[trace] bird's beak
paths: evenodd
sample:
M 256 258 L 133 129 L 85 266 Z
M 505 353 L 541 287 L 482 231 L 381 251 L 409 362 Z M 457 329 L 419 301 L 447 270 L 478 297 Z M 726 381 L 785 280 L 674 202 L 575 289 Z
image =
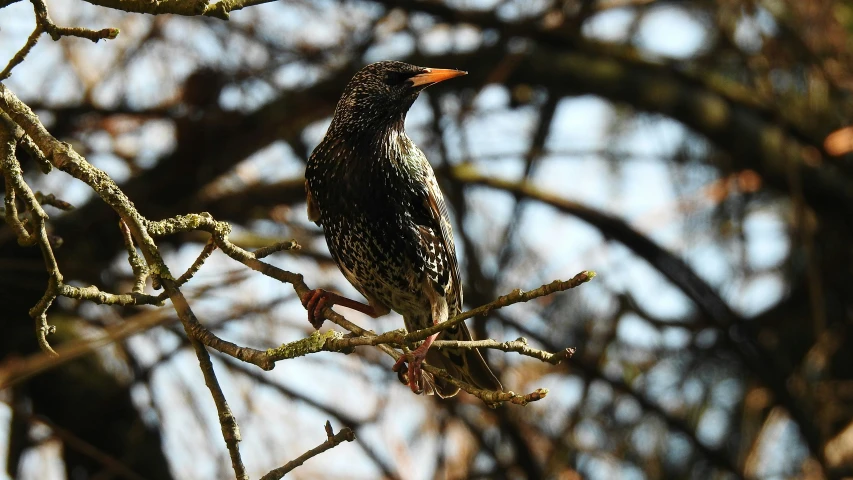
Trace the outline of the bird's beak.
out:
M 409 79 L 414 87 L 426 87 L 442 81 L 461 76 L 466 75 L 468 72 L 451 69 L 443 69 L 427 68 L 424 72 L 416 75 Z

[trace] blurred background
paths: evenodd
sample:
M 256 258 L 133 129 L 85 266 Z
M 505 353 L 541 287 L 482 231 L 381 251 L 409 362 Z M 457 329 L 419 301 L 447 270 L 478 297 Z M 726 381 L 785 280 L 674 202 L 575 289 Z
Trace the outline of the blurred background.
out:
M 853 5 L 829 0 L 590 0 L 280 1 L 233 12 L 230 20 L 126 13 L 77 1 L 47 2 L 57 25 L 121 29 L 118 39 L 97 43 L 77 38 L 43 39 L 4 84 L 37 112 L 50 131 L 109 173 L 150 220 L 203 210 L 234 225 L 233 241 L 249 249 L 295 238 L 303 249 L 268 257 L 280 268 L 304 274 L 308 286 L 330 288 L 358 298 L 331 260 L 320 229 L 306 220 L 303 184 L 304 162 L 323 135 L 340 92 L 354 72 L 368 62 L 394 58 L 423 66 L 465 69 L 471 74 L 426 90 L 410 111 L 406 129 L 435 166 L 454 221 L 467 307 L 476 307 L 516 288 L 529 289 L 589 268 L 599 274 L 589 285 L 468 321 L 479 338 L 526 339 L 544 350 L 577 347 L 575 358 L 556 367 L 501 351 L 486 354 L 507 390 L 551 389 L 546 400 L 491 410 L 466 393 L 447 401 L 413 395 L 390 370 L 393 360 L 368 347 L 349 355 L 327 353 L 281 362 L 269 373 L 215 354 L 215 368 L 241 428 L 243 458 L 253 479 L 324 441 L 323 423 L 354 428 L 358 438 L 309 461 L 287 477 L 307 479 L 841 478 L 853 475 L 853 337 L 853 115 Z M 173 309 L 119 308 L 61 299 L 49 311 L 54 347 L 99 336 L 124 323 L 156 326 L 0 390 L 0 479 L 233 479 L 213 403 Z M 203 324 L 237 344 L 264 349 L 304 337 L 312 330 L 291 287 L 261 276 L 216 251 L 184 289 Z M 131 291 L 132 277 L 115 215 L 84 185 L 59 171 L 43 175 L 22 150 L 18 153 L 31 186 L 75 205 L 68 213 L 47 206 L 53 234 L 64 242 L 56 254 L 67 282 L 117 293 Z M 0 373 L 39 351 L 28 311 L 43 293 L 48 279 L 37 247 L 21 248 L 5 223 L 0 228 Z M 0 9 L 0 65 L 21 48 L 34 25 L 32 4 L 5 0 Z M 182 272 L 193 262 L 207 238 L 193 233 L 160 242 L 172 271 Z M 376 320 L 339 308 L 346 317 L 378 332 L 403 326 L 396 313 Z

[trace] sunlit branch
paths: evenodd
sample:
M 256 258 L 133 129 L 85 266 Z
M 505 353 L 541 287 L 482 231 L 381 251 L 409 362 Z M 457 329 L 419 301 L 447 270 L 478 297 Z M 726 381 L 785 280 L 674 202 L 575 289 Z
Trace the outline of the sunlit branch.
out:
M 556 280 L 530 291 L 525 291 L 518 289 L 500 297 L 494 301 L 463 313 L 445 322 L 407 335 L 407 341 L 413 341 L 422 340 L 431 335 L 475 316 L 487 315 L 491 311 L 518 303 L 525 302 L 544 296 L 574 288 L 589 281 L 596 276 L 594 271 L 585 271 L 566 281 Z
M 126 224 L 120 220 L 119 227 L 128 256 L 128 262 L 132 270 L 134 278 L 134 283 L 131 292 L 140 293 L 144 291 L 145 284 L 149 274 L 148 266 L 140 256 L 134 244 L 132 234 Z
M 441 349 L 445 348 L 464 349 L 492 349 L 507 352 L 512 352 L 540 360 L 551 364 L 556 365 L 567 359 L 572 357 L 575 352 L 575 348 L 569 347 L 560 352 L 554 353 L 536 349 L 529 346 L 525 337 L 521 337 L 516 340 L 512 341 L 499 342 L 492 339 L 469 341 L 447 340 L 438 340 L 433 342 L 431 348 Z
M 43 0 L 32 0 L 36 18 L 36 25 L 24 45 L 9 61 L 4 69 L 0 73 L 0 81 L 4 80 L 10 76 L 13 68 L 22 62 L 37 43 L 42 33 L 48 33 L 54 41 L 64 36 L 72 36 L 89 39 L 96 42 L 102 39 L 115 39 L 119 33 L 118 28 L 106 28 L 98 31 L 76 27 L 60 27 L 54 24 L 48 14 L 46 5 Z M 0 8 L 9 4 L 0 5 Z
M 96 5 L 134 13 L 142 13 L 155 15 L 162 14 L 172 14 L 188 16 L 208 16 L 228 20 L 230 12 L 253 6 L 271 2 L 275 0 L 221 0 L 214 2 L 207 0 L 175 0 L 155 2 L 144 0 L 85 0 L 89 3 Z
M 13 68 L 22 62 L 36 44 L 41 34 L 44 31 L 41 23 L 37 22 L 36 26 L 23 47 L 10 59 L 5 68 L 0 73 L 0 81 L 4 80 L 10 76 Z
M 240 439 L 239 429 L 215 374 L 210 357 L 201 339 L 216 337 L 201 326 L 168 269 L 157 246 L 145 227 L 145 220 L 124 193 L 106 173 L 90 164 L 69 145 L 58 141 L 49 133 L 29 107 L 22 102 L 4 85 L 0 83 L 0 108 L 30 136 L 53 165 L 85 183 L 97 193 L 105 203 L 116 211 L 130 230 L 140 247 L 151 272 L 159 277 L 186 331 L 198 359 L 207 386 L 210 391 L 217 409 L 221 428 L 237 480 L 248 478 L 237 446 Z M 50 247 L 43 225 L 44 219 L 36 210 L 34 217 L 41 224 L 39 242 L 42 246 L 51 279 L 48 290 L 43 298 L 31 312 L 32 317 L 37 318 L 37 331 L 40 343 L 48 331 L 45 312 L 56 296 L 61 278 L 50 250 L 49 260 L 46 249 Z M 13 154 L 3 156 L 4 160 L 14 158 Z M 45 341 L 41 347 L 49 348 Z
M 255 258 L 260 259 L 270 255 L 277 252 L 289 250 L 297 250 L 302 247 L 294 240 L 290 240 L 288 241 L 282 241 L 266 247 L 259 248 L 253 252 Z
M 487 314 L 492 310 L 573 288 L 594 278 L 594 272 L 582 272 L 570 280 L 553 282 L 527 292 L 516 290 L 487 304 L 464 313 L 438 325 L 404 335 L 400 330 L 379 335 L 362 329 L 327 307 L 323 312 L 324 316 L 340 326 L 361 337 L 341 338 L 336 332 L 316 333 L 305 339 L 296 341 L 265 352 L 247 347 L 238 347 L 218 339 L 206 344 L 222 352 L 267 369 L 272 367 L 276 361 L 301 356 L 320 351 L 348 351 L 357 346 L 372 346 L 385 347 L 384 351 L 396 359 L 401 355 L 388 345 L 403 345 L 423 339 L 474 316 Z M 257 259 L 256 255 L 233 244 L 228 238 L 230 227 L 227 223 L 216 221 L 208 213 L 182 215 L 161 221 L 147 223 L 148 232 L 157 237 L 196 230 L 209 232 L 219 248 L 230 257 L 259 272 L 283 282 L 291 283 L 300 297 L 310 290 L 304 282 L 301 275 L 285 271 Z M 544 397 L 542 393 L 521 397 L 511 392 L 502 395 L 487 393 L 467 384 L 459 387 L 490 403 L 506 401 L 522 404 Z M 546 361 L 557 362 L 571 355 L 570 350 L 555 354 L 522 347 L 518 344 L 509 344 L 502 347 Z M 461 348 L 477 348 L 464 342 L 459 344 Z M 501 342 L 486 345 L 497 347 Z M 444 378 L 447 373 L 435 372 Z M 212 339 L 210 334 L 205 337 Z
M 722 341 L 727 342 L 747 367 L 773 391 L 779 403 L 786 408 L 801 430 L 812 452 L 820 456 L 820 435 L 799 399 L 792 395 L 788 388 L 780 367 L 776 366 L 774 358 L 753 335 L 750 325 L 739 315 L 703 280 L 681 259 L 660 247 L 647 237 L 636 231 L 622 220 L 551 193 L 545 192 L 526 182 L 513 182 L 480 174 L 473 165 L 459 165 L 450 172 L 459 182 L 470 185 L 480 185 L 523 195 L 528 198 L 536 200 L 588 222 L 600 230 L 606 237 L 617 239 L 647 261 L 687 295 L 718 327 L 728 332 L 728 336 L 723 336 Z M 749 338 L 748 342 L 742 338 Z M 732 336 L 738 337 L 735 341 Z
M 191 279 L 213 252 L 216 248 L 215 243 L 211 240 L 206 243 L 196 259 L 190 267 L 176 281 L 176 286 L 181 286 Z
M 15 117 L 29 134 L 57 167 L 86 182 L 122 216 L 124 224 L 140 244 L 151 273 L 161 280 L 166 291 L 157 299 L 171 298 L 190 338 L 236 358 L 270 370 L 275 361 L 321 350 L 346 351 L 360 345 L 374 345 L 398 359 L 401 354 L 385 344 L 405 346 L 464 321 L 473 316 L 487 314 L 492 310 L 575 287 L 591 279 L 594 272 L 583 272 L 569 281 L 555 281 L 528 292 L 518 290 L 433 327 L 404 335 L 400 332 L 390 332 L 381 336 L 366 332 L 326 307 L 325 316 L 362 338 L 329 338 L 319 335 L 265 352 L 224 341 L 202 326 L 195 317 L 178 287 L 194 274 L 216 245 L 227 255 L 251 268 L 280 281 L 291 283 L 300 297 L 309 291 L 301 275 L 279 269 L 258 259 L 275 251 L 296 247 L 295 242 L 284 242 L 251 253 L 228 241 L 230 225 L 217 221 L 207 214 L 189 214 L 154 222 L 141 217 L 126 197 L 104 173 L 90 165 L 66 145 L 60 145 L 45 131 L 41 125 L 24 111 L 24 115 Z M 174 280 L 161 258 L 153 238 L 193 230 L 207 231 L 212 237 L 190 269 L 179 280 Z M 219 408 L 223 432 L 230 450 L 234 452 L 239 433 L 215 379 L 209 360 L 199 345 L 194 344 L 207 380 Z M 489 392 L 450 378 L 444 371 L 437 369 L 428 372 L 440 376 L 491 405 L 507 401 L 521 405 L 544 397 L 547 392 L 541 389 L 526 395 L 519 395 L 512 392 Z M 571 348 L 557 354 L 539 351 L 519 342 L 482 341 L 454 343 L 455 348 L 494 348 L 516 352 L 554 363 L 571 356 Z M 117 297 L 95 290 L 73 290 L 61 287 L 60 282 L 52 282 L 53 288 L 41 304 L 48 306 L 55 296 L 62 293 L 103 302 L 129 303 L 133 296 Z M 10 92 L 0 89 L 8 106 L 14 105 L 16 100 Z M 125 237 L 129 254 L 136 249 Z M 235 465 L 239 457 L 232 455 Z
M 119 33 L 119 29 L 115 28 L 107 28 L 100 30 L 94 30 L 77 27 L 59 27 L 53 23 L 48 14 L 47 7 L 44 0 L 31 0 L 35 11 L 36 19 L 44 31 L 49 34 L 54 41 L 58 40 L 64 36 L 73 36 L 88 39 L 94 42 L 104 39 L 115 39 Z
M 355 433 L 348 427 L 344 427 L 336 434 L 334 434 L 330 423 L 328 420 L 325 425 L 325 429 L 327 436 L 327 440 L 318 446 L 306 452 L 295 459 L 282 466 L 271 471 L 262 477 L 261 480 L 278 480 L 282 478 L 289 472 L 301 465 L 307 460 L 328 450 L 335 447 L 344 441 L 351 442 L 355 440 Z

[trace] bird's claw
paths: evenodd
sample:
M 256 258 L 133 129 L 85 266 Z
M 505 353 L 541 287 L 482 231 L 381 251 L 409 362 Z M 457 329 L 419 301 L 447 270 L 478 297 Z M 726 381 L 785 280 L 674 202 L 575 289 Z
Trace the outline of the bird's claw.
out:
M 411 361 L 407 361 L 407 355 L 401 356 L 395 363 L 391 370 L 398 373 L 398 378 L 402 383 L 406 383 L 415 394 L 421 394 L 423 391 L 423 375 L 421 367 L 425 357 L 425 353 L 421 354 L 416 350 L 412 355 Z M 407 365 L 407 369 L 403 367 Z
M 308 316 L 308 320 L 315 329 L 320 329 L 324 321 L 322 313 L 323 309 L 329 305 L 329 292 L 322 289 L 315 289 L 310 291 L 301 298 L 302 305 L 306 308 Z

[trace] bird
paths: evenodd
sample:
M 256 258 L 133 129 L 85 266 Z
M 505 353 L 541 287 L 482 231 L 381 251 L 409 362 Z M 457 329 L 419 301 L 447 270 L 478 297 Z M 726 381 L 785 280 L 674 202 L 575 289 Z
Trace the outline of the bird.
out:
M 394 311 L 402 315 L 407 331 L 412 332 L 444 322 L 462 311 L 463 293 L 448 209 L 433 170 L 425 155 L 406 134 L 404 125 L 406 114 L 424 88 L 468 73 L 460 70 L 420 67 L 397 61 L 382 61 L 367 65 L 357 72 L 345 87 L 325 136 L 309 157 L 305 171 L 308 218 L 322 227 L 331 256 L 345 277 L 367 300 L 366 304 L 323 289 L 315 289 L 300 297 L 312 325 L 319 330 L 323 322 L 322 310 L 327 306 L 338 305 L 359 311 L 375 318 Z M 436 394 L 443 399 L 458 394 L 458 386 L 422 371 L 422 362 L 445 369 L 452 377 L 482 389 L 501 392 L 502 386 L 477 349 L 430 349 L 434 339 L 470 341 L 471 335 L 465 323 L 459 323 L 427 338 L 411 352 L 410 360 L 403 354 L 392 368 L 415 393 Z

